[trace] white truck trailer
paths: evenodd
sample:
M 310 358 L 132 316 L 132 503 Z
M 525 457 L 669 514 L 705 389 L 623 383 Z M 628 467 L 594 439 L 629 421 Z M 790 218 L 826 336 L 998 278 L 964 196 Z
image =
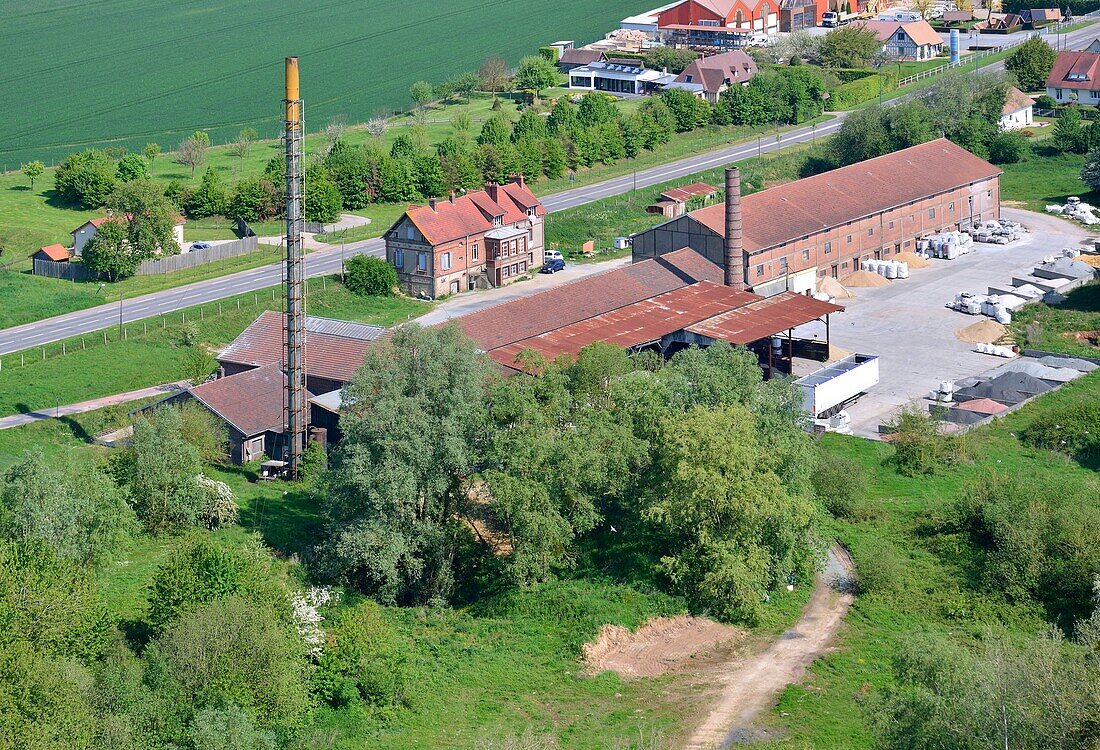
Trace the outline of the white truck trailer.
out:
M 826 418 L 853 401 L 879 382 L 879 365 L 877 356 L 857 353 L 828 364 L 820 369 L 795 381 L 803 391 L 804 398 L 803 409 L 815 418 Z

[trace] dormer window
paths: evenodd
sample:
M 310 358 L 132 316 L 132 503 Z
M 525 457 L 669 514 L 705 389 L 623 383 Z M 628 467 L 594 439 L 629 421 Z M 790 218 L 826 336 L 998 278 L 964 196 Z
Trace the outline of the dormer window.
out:
M 690 73 L 685 76 L 685 82 L 690 83 L 692 82 L 693 77 Z

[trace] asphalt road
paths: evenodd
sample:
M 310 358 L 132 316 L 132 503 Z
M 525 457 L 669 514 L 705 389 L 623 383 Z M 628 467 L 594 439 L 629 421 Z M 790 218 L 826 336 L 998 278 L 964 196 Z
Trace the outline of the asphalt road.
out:
M 125 322 L 132 322 L 264 288 L 276 286 L 281 282 L 283 268 L 280 263 L 266 266 L 176 288 L 139 296 L 119 304 L 113 303 L 70 313 L 0 331 L 0 355 L 7 354 L 104 329 Z M 542 201 L 548 212 L 559 211 L 668 181 L 704 170 L 747 159 L 761 153 L 771 153 L 836 132 L 843 120 L 843 112 L 834 119 L 816 126 L 803 127 L 786 132 L 778 142 L 772 135 L 758 141 L 733 145 L 600 182 L 542 197 Z M 341 265 L 341 249 L 335 246 L 308 254 L 304 263 L 309 277 L 338 273 Z M 381 238 L 345 245 L 344 256 L 359 253 L 383 257 L 385 244 Z M 1064 35 L 1067 49 L 1080 49 L 1098 37 L 1096 26 L 1090 26 Z M 984 73 L 1003 70 L 1003 61 L 981 68 Z

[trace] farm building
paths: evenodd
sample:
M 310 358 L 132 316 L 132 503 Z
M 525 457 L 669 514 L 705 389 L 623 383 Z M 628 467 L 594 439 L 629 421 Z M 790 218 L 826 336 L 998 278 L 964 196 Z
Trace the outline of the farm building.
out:
M 894 60 L 926 60 L 934 58 L 942 51 L 944 44 L 943 40 L 925 20 L 906 22 L 876 20 L 858 21 L 857 24 L 874 32 L 881 43 L 886 56 Z
M 385 234 L 387 260 L 396 267 L 400 286 L 407 294 L 428 298 L 509 283 L 543 264 L 543 226 L 545 210 L 520 176 L 505 185 L 490 183 L 482 190 L 443 200 L 431 199 L 427 206 L 411 206 Z
M 722 262 L 728 239 L 740 245 L 733 248 L 745 287 L 766 296 L 788 290 L 800 293 L 814 291 L 818 278 L 843 276 L 858 269 L 861 259 L 885 258 L 913 248 L 916 237 L 999 217 L 999 178 L 1001 170 L 943 138 L 893 153 L 741 197 L 739 180 L 726 186 L 726 202 L 699 209 L 633 236 L 633 259 L 637 263 L 690 246 L 716 264 Z M 731 223 L 735 212 L 739 231 L 732 237 Z
M 1014 86 L 1008 89 L 1005 102 L 999 122 L 1000 129 L 1004 131 L 1021 129 L 1033 125 L 1033 108 L 1036 101 Z
M 1058 56 L 1046 81 L 1046 93 L 1060 103 L 1099 104 L 1100 98 L 1100 53 L 1077 51 L 1062 51 Z
M 658 12 L 658 34 L 664 44 L 671 46 L 682 46 L 709 52 L 729 50 L 745 46 L 754 34 L 774 33 L 779 30 L 779 0 L 684 0 Z M 813 15 L 816 20 L 825 9 L 826 0 L 821 0 Z
M 564 73 L 568 73 L 577 68 L 606 60 L 605 54 L 601 50 L 588 48 L 579 48 L 569 47 L 561 51 L 557 64 L 558 68 Z
M 720 94 L 731 86 L 746 85 L 757 72 L 757 63 L 747 54 L 740 49 L 696 59 L 666 88 L 676 88 L 686 90 L 694 95 L 711 103 L 717 102 Z
M 658 213 L 670 218 L 683 215 L 686 211 L 688 203 L 693 200 L 709 201 L 716 195 L 718 188 L 705 183 L 694 183 L 667 190 L 661 193 L 659 199 L 653 204 L 647 206 L 647 213 Z

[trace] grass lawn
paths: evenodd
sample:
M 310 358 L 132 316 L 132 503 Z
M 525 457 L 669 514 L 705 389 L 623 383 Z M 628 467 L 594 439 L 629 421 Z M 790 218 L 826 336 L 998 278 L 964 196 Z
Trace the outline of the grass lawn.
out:
M 1079 154 L 1059 153 L 1040 147 L 1043 153 L 1029 154 L 1023 162 L 1001 165 L 1004 173 L 1001 179 L 1001 200 L 1017 202 L 1027 209 L 1042 212 L 1047 204 L 1062 204 L 1068 196 L 1075 195 L 1092 204 L 1100 204 L 1100 195 L 1090 191 L 1080 179 L 1080 171 L 1086 156 Z
M 123 340 L 117 328 L 46 346 L 43 360 L 41 348 L 4 356 L 0 370 L 0 415 L 26 412 L 61 404 L 66 404 L 187 378 L 187 350 L 178 344 L 180 326 L 185 320 L 198 326 L 201 345 L 211 353 L 233 339 L 264 309 L 281 309 L 283 300 L 277 287 L 173 313 L 168 317 L 127 323 Z M 307 281 L 307 311 L 311 314 L 389 326 L 414 318 L 430 309 L 430 304 L 402 297 L 389 299 L 354 296 L 333 278 L 314 278 Z
M 1018 343 L 1023 347 L 1087 357 L 1100 357 L 1100 281 L 1073 290 L 1067 294 L 1067 300 L 1056 308 L 1041 304 L 1026 305 L 1013 315 L 1012 330 Z
M 1056 478 L 1079 477 L 1083 482 L 1095 476 L 1091 470 L 1054 454 L 1025 447 L 1012 435 L 1037 416 L 1061 404 L 1100 398 L 1100 373 L 1096 373 L 1047 395 L 1004 419 L 972 432 L 972 462 L 930 477 L 908 478 L 898 475 L 888 461 L 892 453 L 889 444 L 827 434 L 820 445 L 827 457 L 844 457 L 858 464 L 868 476 L 870 513 L 863 521 L 834 521 L 833 533 L 851 549 L 857 570 L 873 570 L 886 585 L 856 599 L 835 653 L 813 665 L 805 685 L 787 689 L 771 719 L 780 738 L 767 747 L 830 749 L 873 747 L 869 698 L 892 681 L 891 658 L 904 640 L 923 632 L 942 633 L 962 643 L 974 643 L 988 626 L 1002 626 L 1019 635 L 1036 635 L 1048 626 L 1038 605 L 1009 602 L 1004 595 L 981 586 L 973 569 L 977 553 L 967 539 L 931 532 L 930 525 L 969 484 L 992 473 Z

